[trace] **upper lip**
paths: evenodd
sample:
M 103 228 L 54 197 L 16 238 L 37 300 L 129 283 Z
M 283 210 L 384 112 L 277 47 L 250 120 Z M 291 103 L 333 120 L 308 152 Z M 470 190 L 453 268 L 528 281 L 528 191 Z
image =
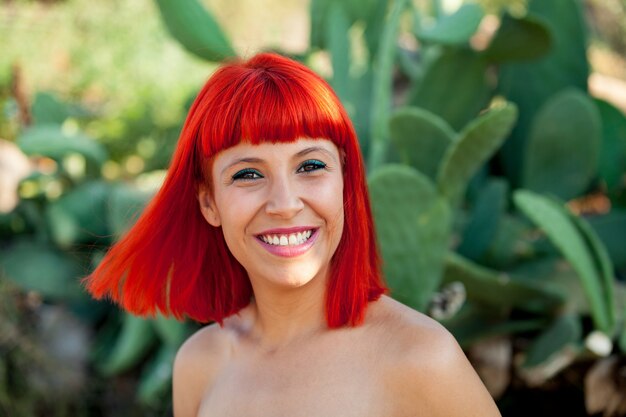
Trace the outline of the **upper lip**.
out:
M 297 227 L 283 228 L 278 228 L 268 229 L 258 234 L 259 235 L 284 235 L 306 231 L 316 229 L 316 227 L 310 226 L 295 226 Z

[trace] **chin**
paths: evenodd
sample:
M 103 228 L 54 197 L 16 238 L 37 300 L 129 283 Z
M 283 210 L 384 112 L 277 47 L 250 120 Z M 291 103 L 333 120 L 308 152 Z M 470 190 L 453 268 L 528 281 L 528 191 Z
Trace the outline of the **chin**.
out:
M 274 284 L 290 288 L 297 288 L 305 286 L 311 282 L 315 278 L 311 276 L 295 275 L 296 276 L 273 277 L 272 281 Z
M 264 278 L 276 285 L 288 288 L 296 288 L 303 287 L 314 281 L 321 271 L 317 268 L 313 268 L 310 270 L 306 270 L 309 268 L 304 268 L 300 263 L 299 267 L 284 269 L 281 271 L 276 271 L 276 274 L 269 276 L 265 275 Z

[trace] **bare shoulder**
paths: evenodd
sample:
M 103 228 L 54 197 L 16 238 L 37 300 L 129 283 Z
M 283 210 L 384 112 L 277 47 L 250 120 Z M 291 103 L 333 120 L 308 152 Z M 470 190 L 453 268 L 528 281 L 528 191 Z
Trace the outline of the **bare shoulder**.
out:
M 468 416 L 495 417 L 500 415 L 494 402 L 453 336 L 447 329 L 435 320 L 388 297 L 384 296 L 372 306 L 371 323 L 374 329 L 378 329 L 387 370 L 385 378 L 394 402 L 399 406 L 395 415 L 415 415 L 418 409 L 422 415 L 451 417 L 458 416 Z
M 199 405 L 205 392 L 210 388 L 223 366 L 227 363 L 231 348 L 231 337 L 229 330 L 214 323 L 200 329 L 193 334 L 181 345 L 174 359 L 172 388 L 173 394 L 173 411 L 175 417 L 196 417 Z

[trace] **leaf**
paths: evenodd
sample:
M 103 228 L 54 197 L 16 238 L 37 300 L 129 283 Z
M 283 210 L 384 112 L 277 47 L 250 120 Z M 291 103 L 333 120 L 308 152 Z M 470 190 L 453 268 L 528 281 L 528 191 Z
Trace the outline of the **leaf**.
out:
M 551 97 L 538 112 L 532 125 L 525 154 L 522 175 L 522 183 L 524 188 L 540 193 L 553 194 L 565 200 L 571 199 L 584 193 L 596 174 L 601 144 L 601 121 L 594 103 L 583 93 L 572 89 L 568 89 Z
M 155 331 L 164 343 L 179 347 L 190 334 L 187 324 L 172 318 L 167 318 L 160 314 L 152 321 Z
M 89 137 L 82 135 L 69 135 L 64 133 L 59 126 L 53 125 L 47 125 L 45 126 L 37 126 L 26 129 L 17 139 L 17 143 L 24 153 L 28 155 L 40 155 L 49 157 L 53 159 L 59 160 L 72 153 L 76 153 L 80 154 L 100 167 L 107 159 L 108 155 L 104 146 Z
M 550 199 L 526 190 L 519 190 L 514 193 L 514 200 L 517 207 L 530 219 L 543 230 L 552 243 L 557 247 L 574 268 L 578 274 L 590 305 L 593 320 L 597 329 L 610 335 L 613 321 L 611 318 L 612 314 L 608 309 L 609 301 L 605 297 L 605 292 L 603 288 L 603 279 L 596 270 L 593 258 L 580 233 L 570 219 L 564 207 L 560 206 Z
M 491 62 L 500 64 L 515 61 L 527 61 L 537 59 L 543 56 L 549 52 L 552 46 L 553 41 L 548 24 L 539 16 L 528 14 L 521 18 L 516 18 L 506 14 L 503 18 L 499 28 L 488 47 L 483 53 L 486 59 Z
M 423 310 L 441 281 L 441 276 L 451 224 L 451 211 L 446 201 L 438 195 L 434 186 L 428 178 L 411 167 L 401 165 L 387 164 L 369 176 L 369 187 L 378 240 L 381 245 L 384 273 L 394 297 L 418 310 Z
M 574 345 L 580 343 L 582 335 L 582 328 L 579 317 L 572 315 L 559 316 L 544 332 L 543 332 L 535 339 L 529 348 L 523 366 L 526 367 L 532 367 L 540 365 L 549 360 L 555 354 L 570 345 Z
M 608 311 L 612 330 L 614 330 L 616 319 L 616 311 L 613 287 L 615 278 L 614 268 L 607 250 L 605 246 L 593 229 L 586 220 L 567 211 L 571 220 L 585 240 L 588 248 L 595 262 L 597 272 L 602 279 L 603 293 L 603 297 L 606 302 L 606 308 Z M 614 334 L 614 331 L 610 331 L 610 335 Z
M 219 61 L 236 55 L 225 35 L 215 19 L 202 5 L 198 0 L 155 0 L 159 8 L 163 21 L 171 34 L 185 49 L 199 57 L 211 61 Z
M 133 225 L 148 203 L 151 194 L 142 191 L 131 185 L 123 183 L 112 185 L 107 206 L 107 217 L 110 227 L 116 238 L 120 238 Z
M 67 105 L 59 100 L 52 94 L 44 92 L 37 92 L 31 110 L 35 124 L 40 125 L 53 124 L 60 125 L 71 115 L 71 111 Z
M 487 160 L 491 157 L 504 141 L 514 124 L 517 117 L 517 110 L 515 105 L 507 104 L 500 107 L 494 108 L 469 124 L 459 135 L 459 139 L 452 144 L 446 152 L 440 165 L 437 177 L 437 184 L 440 191 L 451 203 L 453 207 L 458 205 L 464 196 L 465 190 L 470 179 Z
M 142 373 L 137 391 L 137 398 L 141 404 L 154 407 L 162 403 L 164 398 L 170 390 L 174 360 L 177 350 L 176 346 L 168 344 L 164 344 L 160 348 L 156 355 Z
M 458 281 L 464 284 L 468 299 L 502 309 L 514 307 L 529 311 L 542 312 L 553 310 L 564 303 L 565 299 L 563 294 L 538 282 L 517 279 L 505 273 L 492 270 L 473 263 L 453 252 L 448 252 L 446 259 L 443 282 L 448 283 Z
M 466 44 L 478 28 L 484 14 L 482 7 L 478 4 L 474 3 L 465 3 L 456 12 L 439 18 L 434 26 L 426 29 L 423 28 L 416 33 L 417 38 L 422 42 L 440 43 L 446 45 Z
M 403 162 L 412 166 L 434 180 L 441 160 L 447 148 L 456 139 L 456 134 L 446 122 L 436 115 L 426 110 L 414 107 L 404 107 L 394 111 L 389 120 L 389 126 L 390 138 L 401 157 Z
M 116 375 L 129 369 L 139 364 L 156 341 L 156 336 L 150 320 L 135 316 L 129 313 L 124 313 L 121 330 L 115 341 L 114 347 L 108 357 L 103 361 L 98 363 L 98 367 L 101 373 L 106 376 Z
M 40 293 L 43 297 L 63 301 L 78 300 L 87 296 L 82 292 L 78 279 L 85 273 L 78 259 L 58 250 L 49 244 L 32 241 L 25 238 L 21 238 L 11 245 L 2 249 L 0 253 L 0 269 L 7 278 L 24 290 Z
M 58 200 L 53 201 L 46 207 L 45 216 L 50 232 L 52 240 L 61 247 L 68 247 L 74 244 L 102 241 L 106 242 L 109 237 L 105 203 L 109 189 L 108 184 L 102 181 L 93 181 L 85 183 L 61 196 Z
M 499 317 L 497 312 L 490 308 L 468 301 L 462 308 L 459 313 L 450 319 L 441 322 L 454 336 L 462 347 L 466 349 L 480 340 L 496 336 L 509 335 L 522 332 L 526 332 L 540 329 L 545 326 L 544 320 L 540 319 L 511 320 L 507 318 Z

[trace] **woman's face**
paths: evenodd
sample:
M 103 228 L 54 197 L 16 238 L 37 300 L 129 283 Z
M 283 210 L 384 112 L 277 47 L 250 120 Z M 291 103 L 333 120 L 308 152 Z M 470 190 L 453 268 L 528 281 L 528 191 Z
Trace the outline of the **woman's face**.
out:
M 305 284 L 316 277 L 326 278 L 330 262 L 342 235 L 344 218 L 343 207 L 343 177 L 340 153 L 332 141 L 322 139 L 300 139 L 292 143 L 251 145 L 243 143 L 219 153 L 215 158 L 212 169 L 213 197 L 207 189 L 200 189 L 199 196 L 201 209 L 208 222 L 214 226 L 221 226 L 227 244 L 231 252 L 247 271 L 253 284 L 259 279 L 281 286 L 297 287 Z

